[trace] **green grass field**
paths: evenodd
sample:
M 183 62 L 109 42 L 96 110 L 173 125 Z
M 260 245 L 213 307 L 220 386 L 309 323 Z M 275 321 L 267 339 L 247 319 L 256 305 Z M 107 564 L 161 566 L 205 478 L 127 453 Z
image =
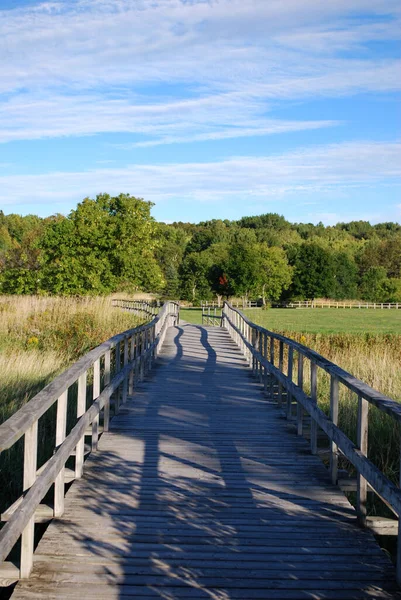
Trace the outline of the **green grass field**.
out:
M 393 310 L 349 309 L 270 309 L 266 310 L 256 309 L 248 309 L 244 311 L 250 320 L 272 331 L 289 332 L 339 334 L 337 333 L 358 334 L 369 333 L 374 334 L 396 334 L 401 335 L 401 311 Z M 202 309 L 182 309 L 180 313 L 181 319 L 193 323 L 200 324 L 202 320 Z
M 382 334 L 391 333 L 401 335 L 401 311 L 393 310 L 347 309 L 272 309 L 268 310 L 250 309 L 245 311 L 246 315 L 254 322 L 270 330 L 299 332 L 304 333 L 339 333 L 358 334 L 363 333 Z

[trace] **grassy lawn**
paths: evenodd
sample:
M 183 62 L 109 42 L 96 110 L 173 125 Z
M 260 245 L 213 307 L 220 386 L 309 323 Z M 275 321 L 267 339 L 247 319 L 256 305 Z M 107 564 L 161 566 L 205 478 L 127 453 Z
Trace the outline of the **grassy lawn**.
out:
M 272 309 L 265 310 L 257 309 L 246 309 L 244 312 L 250 320 L 270 330 L 282 332 L 340 334 L 338 333 L 355 334 L 396 334 L 401 335 L 401 311 L 393 310 L 347 309 Z M 195 324 L 202 324 L 202 311 L 199 307 L 180 310 L 180 319 Z
M 202 309 L 200 308 L 190 308 L 186 309 L 181 309 L 180 312 L 180 320 L 182 321 L 186 321 L 193 324 L 202 324 Z
M 367 333 L 378 334 L 391 333 L 401 335 L 401 310 L 343 309 L 271 309 L 267 310 L 255 309 L 248 309 L 243 312 L 254 322 L 270 330 L 277 331 L 308 333 L 336 333 L 359 334 Z

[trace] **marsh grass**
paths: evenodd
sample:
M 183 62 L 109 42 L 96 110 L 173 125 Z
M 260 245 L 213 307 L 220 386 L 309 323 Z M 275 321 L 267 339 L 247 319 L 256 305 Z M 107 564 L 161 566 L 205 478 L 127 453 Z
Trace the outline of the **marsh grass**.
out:
M 0 301 L 0 423 L 4 421 L 56 376 L 84 354 L 113 335 L 139 324 L 140 320 L 131 313 L 127 313 L 111 306 L 111 298 L 65 298 L 26 296 L 1 296 Z
M 132 314 L 111 306 L 111 298 L 49 298 L 22 296 L 0 296 L 0 423 L 7 419 L 46 385 L 84 354 L 115 334 L 138 325 L 142 321 Z M 0 454 L 0 475 L 2 484 L 0 491 L 0 511 L 17 499 L 22 491 L 23 440 L 21 439 L 10 449 Z M 38 440 L 38 468 L 51 457 L 55 444 L 55 404 L 39 419 Z M 69 391 L 67 432 L 76 424 L 76 386 L 71 386 Z M 92 397 L 91 372 L 88 372 L 87 399 Z

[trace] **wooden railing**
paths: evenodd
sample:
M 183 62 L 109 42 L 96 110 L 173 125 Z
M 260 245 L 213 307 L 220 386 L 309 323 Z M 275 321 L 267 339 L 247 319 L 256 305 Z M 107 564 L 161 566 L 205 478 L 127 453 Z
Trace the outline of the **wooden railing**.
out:
M 359 523 L 363 526 L 369 526 L 377 533 L 382 533 L 385 528 L 389 534 L 398 534 L 397 569 L 397 580 L 401 584 L 401 545 L 400 526 L 401 520 L 368 518 L 366 505 L 368 490 L 378 495 L 398 518 L 401 514 L 401 492 L 368 457 L 368 428 L 369 406 L 373 405 L 379 410 L 387 414 L 399 424 L 401 423 L 401 404 L 375 390 L 314 351 L 290 339 L 265 329 L 253 323 L 243 313 L 224 302 L 222 324 L 247 358 L 255 376 L 259 378 L 266 392 L 285 409 L 287 419 L 292 419 L 293 403 L 296 403 L 296 422 L 298 435 L 304 434 L 304 411 L 310 415 L 310 448 L 313 455 L 318 453 L 318 428 L 321 428 L 329 440 L 330 473 L 333 484 L 338 483 L 338 460 L 340 453 L 352 464 L 356 472 L 356 510 Z M 357 419 L 356 444 L 339 428 L 338 423 L 340 385 L 344 386 L 356 395 L 357 407 Z M 330 413 L 328 417 L 318 406 L 318 369 L 323 370 L 330 377 Z M 305 370 L 307 365 L 310 370 L 309 394 L 305 390 Z M 294 383 L 295 361 L 297 361 L 297 379 Z
M 143 325 L 114 336 L 87 354 L 47 386 L 4 423 L 0 427 L 0 453 L 10 448 L 24 437 L 23 480 L 23 495 L 2 514 L 2 520 L 6 522 L 0 533 L 0 585 L 7 585 L 21 578 L 27 578 L 31 572 L 33 559 L 35 522 L 47 520 L 52 517 L 60 517 L 64 511 L 65 481 L 82 477 L 85 451 L 85 435 L 91 435 L 91 451 L 97 450 L 100 420 L 103 424 L 103 432 L 109 429 L 111 399 L 114 395 L 114 414 L 119 413 L 119 408 L 133 392 L 135 382 L 142 379 L 160 350 L 167 328 L 178 321 L 179 307 L 177 303 L 167 301 L 153 320 Z M 53 456 L 38 469 L 37 460 L 38 438 L 38 422 L 55 403 L 55 444 Z M 67 434 L 67 418 L 72 392 L 76 393 L 75 401 L 76 411 L 75 424 Z M 10 562 L 4 562 L 21 537 L 21 547 L 19 568 Z M 40 503 L 54 485 L 53 507 Z M 69 474 L 65 467 L 67 460 L 74 455 L 75 468 Z M 92 392 L 88 399 L 88 390 Z
M 243 300 L 240 301 L 236 299 L 230 301 L 232 306 L 236 306 L 237 307 L 241 306 L 243 308 L 260 308 L 261 304 L 257 301 Z M 201 301 L 201 308 L 209 308 L 207 307 L 216 308 L 221 308 L 223 303 L 224 302 L 212 301 Z
M 222 318 L 221 314 L 217 314 L 218 309 L 216 308 L 207 307 L 203 306 L 202 309 L 202 324 L 204 325 L 217 326 L 221 326 Z
M 112 299 L 112 306 L 121 308 L 125 310 L 131 311 L 139 316 L 152 317 L 157 315 L 160 309 L 160 303 L 156 301 L 129 300 L 122 299 Z

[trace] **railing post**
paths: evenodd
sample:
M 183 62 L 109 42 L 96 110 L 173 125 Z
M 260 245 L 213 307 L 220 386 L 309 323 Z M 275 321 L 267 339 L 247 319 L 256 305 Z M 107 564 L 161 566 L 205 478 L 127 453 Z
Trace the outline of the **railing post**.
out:
M 139 335 L 140 335 L 140 356 L 139 354 L 140 360 L 139 358 L 140 366 L 139 377 L 140 381 L 143 381 L 144 377 L 144 367 L 145 369 L 144 361 L 145 341 L 145 332 L 142 330 Z
M 291 383 L 293 382 L 293 347 L 289 345 L 288 352 L 288 365 L 287 376 Z M 287 408 L 286 412 L 287 420 L 290 420 L 292 417 L 292 395 L 287 388 L 287 400 L 286 405 L 287 403 Z
M 368 448 L 368 423 L 369 405 L 368 401 L 360 396 L 358 396 L 358 409 L 357 432 L 357 445 L 363 455 L 367 456 Z M 357 471 L 357 509 L 358 521 L 361 526 L 365 526 L 366 522 L 367 508 L 366 510 L 367 492 L 367 480 Z
M 397 548 L 396 571 L 396 577 L 398 585 L 401 586 L 401 515 L 398 515 L 398 529 Z M 401 488 L 401 446 L 400 449 L 400 466 L 399 485 Z
M 265 359 L 266 360 L 267 360 L 268 354 L 268 336 L 266 332 L 263 337 L 263 355 Z M 268 384 L 268 371 L 267 367 L 264 367 L 264 392 L 267 396 Z
M 93 400 L 96 400 L 100 394 L 100 359 L 97 359 L 93 365 L 93 392 L 92 396 Z M 92 451 L 96 451 L 98 449 L 99 427 L 99 412 L 94 419 L 92 423 Z
M 37 448 L 38 426 L 38 421 L 36 421 L 26 432 L 24 438 L 24 461 L 23 484 L 23 490 L 26 491 L 32 486 L 36 479 L 37 461 Z M 21 552 L 20 577 L 24 579 L 29 577 L 33 564 L 35 514 L 32 516 L 22 533 L 21 544 Z
M 270 337 L 270 362 L 272 366 L 274 366 L 275 354 L 275 344 L 274 337 Z M 270 386 L 270 394 L 271 400 L 274 400 L 274 378 L 271 372 L 270 374 L 270 382 L 269 380 Z
M 317 365 L 313 362 L 311 362 L 310 365 L 311 370 L 310 374 L 311 382 L 311 399 L 314 404 L 317 405 Z M 311 414 L 310 433 L 310 445 L 312 454 L 317 454 L 317 423 Z
M 278 367 L 281 373 L 283 372 L 284 352 L 284 344 L 282 340 L 280 340 L 279 343 L 279 362 Z M 281 382 L 279 382 L 278 387 L 278 401 L 280 408 L 282 405 L 282 397 L 283 387 Z
M 56 434 L 56 449 L 64 442 L 66 433 L 67 402 L 68 396 L 68 389 L 57 399 Z M 64 509 L 65 478 L 65 467 L 63 466 L 55 480 L 54 491 L 54 516 L 58 517 L 62 516 Z
M 85 371 L 78 379 L 77 411 L 77 417 L 78 419 L 85 413 L 86 409 L 86 401 L 87 379 L 87 372 Z M 76 449 L 75 474 L 75 478 L 81 478 L 83 473 L 84 453 L 84 444 L 85 438 L 84 434 L 77 444 Z
M 123 381 L 122 403 L 124 404 L 127 402 L 128 390 L 128 375 L 126 374 Z M 124 338 L 124 369 L 127 364 L 128 364 L 129 358 L 129 351 L 128 338 L 126 335 Z
M 339 382 L 337 378 L 332 374 L 330 384 L 330 418 L 334 425 L 338 425 L 338 416 L 339 394 Z M 330 444 L 330 470 L 332 482 L 333 484 L 337 484 L 338 474 L 338 449 L 337 445 L 331 439 Z
M 111 369 L 111 350 L 107 350 L 105 354 L 104 380 L 105 387 L 109 385 L 110 381 Z M 103 419 L 104 421 L 103 428 L 106 433 L 109 429 L 110 417 L 110 394 L 105 401 L 104 411 L 104 415 Z
M 134 392 L 134 366 L 133 366 L 129 373 L 128 394 L 130 396 L 132 396 Z M 130 360 L 133 361 L 135 357 L 135 336 L 134 333 L 131 337 L 130 350 Z
M 304 357 L 302 353 L 298 351 L 298 387 L 303 391 L 303 375 Z M 299 401 L 297 403 L 297 433 L 300 437 L 303 433 L 303 408 Z
M 118 374 L 121 369 L 121 349 L 120 342 L 117 342 L 116 346 L 115 347 L 115 374 Z M 114 394 L 115 402 L 114 409 L 114 413 L 116 416 L 119 412 L 120 402 L 120 386 L 115 390 Z
M 253 327 L 251 330 L 251 344 L 253 350 L 255 348 L 256 340 L 256 331 Z M 252 373 L 255 377 L 256 371 L 256 367 L 257 369 L 256 363 L 256 359 L 252 351 L 251 350 L 252 368 Z

